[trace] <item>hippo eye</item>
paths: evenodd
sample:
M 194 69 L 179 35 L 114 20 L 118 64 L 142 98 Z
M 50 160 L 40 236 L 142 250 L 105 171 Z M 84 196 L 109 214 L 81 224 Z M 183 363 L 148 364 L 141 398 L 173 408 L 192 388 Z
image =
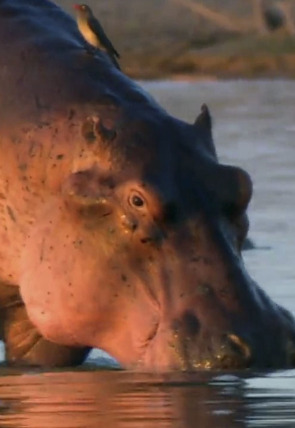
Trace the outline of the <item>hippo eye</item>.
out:
M 135 207 L 138 208 L 140 208 L 144 206 L 145 205 L 145 201 L 144 200 L 140 195 L 134 194 L 133 194 L 130 199 L 130 204 Z
M 137 207 L 140 207 L 144 205 L 144 202 L 142 198 L 138 196 L 133 196 L 132 199 L 132 204 Z

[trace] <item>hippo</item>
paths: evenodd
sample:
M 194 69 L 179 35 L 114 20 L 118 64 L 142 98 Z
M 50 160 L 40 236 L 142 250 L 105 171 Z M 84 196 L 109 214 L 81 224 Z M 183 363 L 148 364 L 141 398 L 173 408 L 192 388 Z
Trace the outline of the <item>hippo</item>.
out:
M 123 368 L 146 371 L 194 370 L 207 369 L 290 367 L 294 365 L 295 324 L 291 314 L 271 300 L 246 272 L 241 251 L 248 229 L 247 207 L 252 195 L 252 183 L 248 173 L 237 167 L 220 164 L 213 141 L 211 117 L 207 106 L 203 105 L 195 123 L 190 124 L 170 116 L 152 97 L 116 68 L 100 49 L 91 53 L 72 18 L 48 0 L 2 0 L 0 4 L 0 40 L 1 54 L 0 77 L 0 233 L 2 245 L 0 252 L 0 279 L 1 339 L 5 342 L 6 363 L 24 366 L 56 367 L 82 364 L 92 348 L 101 348 L 114 357 Z

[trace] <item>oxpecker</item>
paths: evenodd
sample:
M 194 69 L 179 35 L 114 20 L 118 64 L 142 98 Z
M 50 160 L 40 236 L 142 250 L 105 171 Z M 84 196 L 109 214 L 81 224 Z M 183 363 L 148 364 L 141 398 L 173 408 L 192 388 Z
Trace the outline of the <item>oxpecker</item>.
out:
M 105 32 L 98 20 L 95 17 L 91 9 L 88 5 L 84 4 L 77 4 L 73 6 L 77 11 L 77 21 L 78 27 L 85 40 L 91 45 L 106 52 L 116 67 L 120 69 L 119 65 L 116 59 L 120 57 L 120 56 L 105 33 Z

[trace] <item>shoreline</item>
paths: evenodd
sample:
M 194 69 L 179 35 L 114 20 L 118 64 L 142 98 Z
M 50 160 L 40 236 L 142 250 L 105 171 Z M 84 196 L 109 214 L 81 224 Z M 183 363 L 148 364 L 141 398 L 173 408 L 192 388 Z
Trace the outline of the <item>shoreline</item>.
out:
M 275 78 L 295 79 L 295 37 L 279 34 L 266 37 L 249 36 L 241 39 L 233 39 L 223 43 L 218 43 L 210 47 L 199 49 L 189 49 L 177 54 L 171 51 L 164 54 L 159 50 L 151 54 L 123 54 L 121 63 L 123 71 L 132 78 L 146 80 L 162 79 L 181 80 L 184 75 L 186 80 L 224 80 L 242 78 L 248 79 Z
M 216 56 L 203 58 L 199 57 L 194 60 L 189 57 L 190 71 L 187 70 L 186 62 L 189 59 L 183 58 L 183 66 L 177 64 L 177 67 L 174 62 L 167 63 L 161 67 L 161 65 L 154 66 L 152 58 L 149 68 L 143 66 L 142 68 L 121 65 L 123 72 L 133 79 L 142 80 L 181 80 L 194 81 L 209 80 L 213 81 L 218 80 L 245 79 L 249 80 L 270 79 L 282 79 L 295 80 L 295 53 L 286 55 L 274 56 L 268 55 L 260 56 L 256 56 L 252 58 L 246 57 L 238 57 Z

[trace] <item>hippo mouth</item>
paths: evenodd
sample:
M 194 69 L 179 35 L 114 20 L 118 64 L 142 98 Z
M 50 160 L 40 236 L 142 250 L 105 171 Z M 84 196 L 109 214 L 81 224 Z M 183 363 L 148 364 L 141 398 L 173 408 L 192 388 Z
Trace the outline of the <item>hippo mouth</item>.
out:
M 147 339 L 139 358 L 132 368 L 136 370 L 142 370 L 143 367 L 148 367 L 154 371 L 178 370 L 189 371 L 208 369 L 244 369 L 253 366 L 253 358 L 251 349 L 247 342 L 235 333 L 226 333 L 214 338 L 208 334 L 206 340 L 206 345 L 201 348 L 198 342 L 203 341 L 198 337 L 182 336 L 177 326 L 171 331 L 166 331 L 158 324 Z M 193 322 L 191 318 L 189 323 Z M 183 321 L 188 323 L 188 320 Z

